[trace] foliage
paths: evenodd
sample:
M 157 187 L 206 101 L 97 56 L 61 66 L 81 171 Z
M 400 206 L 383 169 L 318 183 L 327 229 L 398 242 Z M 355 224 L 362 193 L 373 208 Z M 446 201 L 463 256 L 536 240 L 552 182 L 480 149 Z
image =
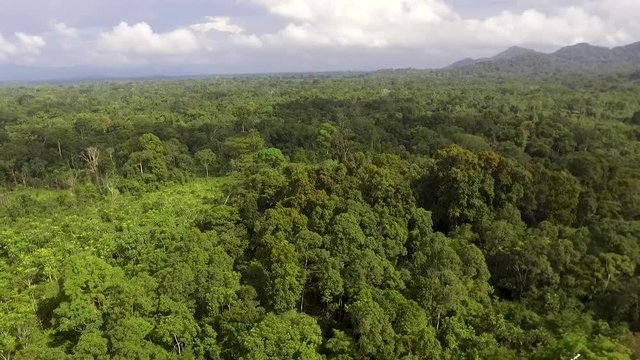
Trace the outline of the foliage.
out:
M 0 87 L 0 358 L 23 359 L 386 359 L 571 359 L 626 359 L 638 352 L 640 236 L 640 84 L 629 81 L 628 73 L 537 79 L 457 77 L 410 71 L 327 77 L 265 77 L 155 82 Z

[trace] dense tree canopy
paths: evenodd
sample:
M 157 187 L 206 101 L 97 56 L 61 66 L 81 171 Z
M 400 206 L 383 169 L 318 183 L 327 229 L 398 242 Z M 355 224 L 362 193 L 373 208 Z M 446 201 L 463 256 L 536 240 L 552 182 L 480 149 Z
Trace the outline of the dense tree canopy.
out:
M 447 78 L 410 72 L 389 72 L 364 76 L 231 78 L 205 80 L 14 86 L 0 87 L 0 359 L 14 359 L 518 359 L 627 359 L 640 357 L 640 86 L 623 74 L 549 80 Z

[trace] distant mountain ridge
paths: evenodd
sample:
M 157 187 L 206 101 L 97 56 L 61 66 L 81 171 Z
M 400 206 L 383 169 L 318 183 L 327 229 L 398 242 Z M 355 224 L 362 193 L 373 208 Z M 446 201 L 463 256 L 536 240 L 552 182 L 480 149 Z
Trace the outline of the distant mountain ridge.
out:
M 518 76 L 555 75 L 559 73 L 573 73 L 606 71 L 623 71 L 633 75 L 632 81 L 640 83 L 640 41 L 628 45 L 610 48 L 581 43 L 562 48 L 552 53 L 545 53 L 518 46 L 513 46 L 494 56 L 476 59 L 466 58 L 440 69 L 418 69 L 414 68 L 402 69 L 370 70 L 293 72 L 234 72 L 223 69 L 215 70 L 206 65 L 195 67 L 184 67 L 180 65 L 115 68 L 95 66 L 43 67 L 27 65 L 0 64 L 0 85 L 8 83 L 64 83 L 104 81 L 137 80 L 182 79 L 219 77 L 274 76 L 313 76 L 378 74 L 413 71 L 420 73 L 426 72 L 440 76 L 454 75 L 471 76 L 500 75 Z
M 525 56 L 539 54 L 543 55 L 545 54 L 530 49 L 518 46 L 513 46 L 502 52 L 492 57 L 486 58 L 481 58 L 477 59 L 467 58 L 456 62 L 446 67 L 446 69 L 451 69 L 465 67 L 474 65 L 480 63 L 490 62 L 500 60 L 507 60 Z
M 546 73 L 564 71 L 573 72 L 594 70 L 623 69 L 631 68 L 640 66 L 640 41 L 624 46 L 612 48 L 597 46 L 586 43 L 581 43 L 561 48 L 555 52 L 548 54 L 518 46 L 512 47 L 497 55 L 489 58 L 471 59 L 465 59 L 454 63 L 443 69 L 454 70 L 461 72 L 487 72 L 528 74 L 537 73 Z

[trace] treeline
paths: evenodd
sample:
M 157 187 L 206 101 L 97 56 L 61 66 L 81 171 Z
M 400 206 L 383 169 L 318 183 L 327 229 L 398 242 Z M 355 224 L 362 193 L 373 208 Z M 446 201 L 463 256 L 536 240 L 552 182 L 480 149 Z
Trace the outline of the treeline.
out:
M 9 359 L 150 359 L 181 358 L 234 359 L 571 359 L 628 359 L 640 352 L 640 242 L 640 86 L 623 76 L 536 82 L 462 79 L 378 74 L 351 78 L 250 78 L 189 81 L 14 87 L 0 88 L 0 356 Z

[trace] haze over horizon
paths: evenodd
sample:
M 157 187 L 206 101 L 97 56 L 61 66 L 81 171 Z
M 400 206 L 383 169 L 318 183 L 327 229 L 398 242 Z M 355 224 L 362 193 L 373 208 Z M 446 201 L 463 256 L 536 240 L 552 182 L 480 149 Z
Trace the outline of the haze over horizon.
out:
M 0 70 L 21 67 L 56 69 L 61 67 L 102 68 L 133 76 L 154 73 L 169 75 L 354 70 L 371 70 L 383 68 L 437 68 L 466 57 L 477 58 L 493 55 L 513 45 L 549 52 L 564 46 L 582 42 L 609 47 L 620 46 L 640 40 L 640 25 L 635 19 L 640 12 L 640 0 L 514 0 L 334 0 L 321 2 L 312 0 L 113 0 L 56 0 L 43 3 L 37 0 L 25 0 L 18 3 L 7 0 L 0 0 Z

